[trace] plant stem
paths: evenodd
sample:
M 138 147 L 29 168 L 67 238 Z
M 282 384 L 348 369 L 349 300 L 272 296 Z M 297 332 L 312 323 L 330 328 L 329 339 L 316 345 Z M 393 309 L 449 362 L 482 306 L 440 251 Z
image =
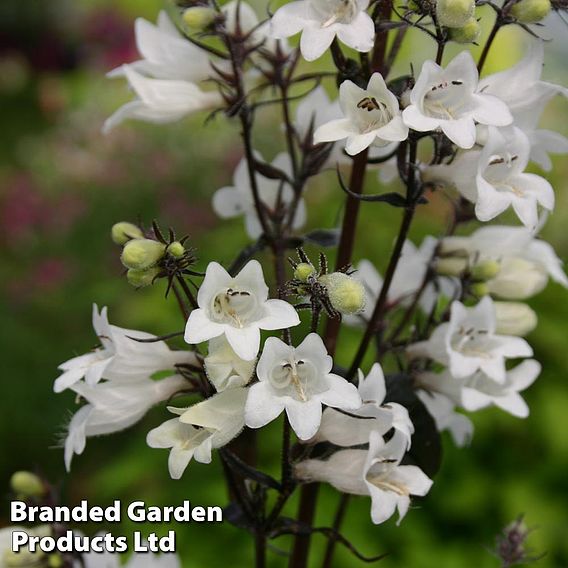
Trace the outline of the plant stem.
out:
M 332 527 L 334 531 L 338 532 L 344 519 L 350 499 L 350 495 L 346 493 L 342 493 L 340 499 L 340 500 L 334 519 Z M 327 544 L 322 568 L 331 568 L 336 543 L 336 539 L 334 536 L 330 536 Z
M 300 492 L 300 500 L 297 518 L 299 523 L 311 526 L 313 522 L 319 487 L 319 483 L 310 483 L 302 486 Z M 289 568 L 304 568 L 307 564 L 310 542 L 310 535 L 297 535 L 295 539 L 293 548 L 289 563 Z
M 479 60 L 477 68 L 479 73 L 481 73 L 485 63 L 491 47 L 496 37 L 498 32 L 502 26 L 501 19 L 499 15 L 497 15 L 497 18 L 485 44 Z
M 260 530 L 255 533 L 255 568 L 266 568 L 266 537 L 263 531 Z

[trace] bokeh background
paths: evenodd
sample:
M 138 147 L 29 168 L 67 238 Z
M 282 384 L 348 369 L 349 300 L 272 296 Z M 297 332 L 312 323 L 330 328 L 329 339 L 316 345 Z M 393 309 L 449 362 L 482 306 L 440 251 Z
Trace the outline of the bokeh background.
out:
M 170 481 L 166 467 L 167 452 L 146 447 L 145 433 L 168 417 L 164 408 L 155 409 L 136 427 L 119 435 L 89 440 L 85 454 L 75 459 L 70 476 L 64 471 L 60 437 L 74 407 L 73 393 L 52 394 L 58 364 L 95 346 L 90 321 L 91 304 L 108 305 L 111 322 L 160 334 L 183 329 L 174 299 L 164 300 L 162 286 L 137 292 L 126 283 L 109 229 L 116 220 L 158 221 L 190 236 L 204 267 L 211 258 L 227 263 L 247 241 L 240 220 L 219 223 L 209 203 L 214 190 L 228 183 L 241 154 L 235 125 L 221 118 L 204 128 L 202 116 L 163 127 L 129 123 L 105 138 L 99 130 L 105 117 L 129 98 L 124 83 L 105 79 L 105 72 L 136 57 L 133 35 L 133 19 L 141 15 L 153 21 L 162 7 L 161 0 L 1 0 L 0 9 L 0 289 L 1 293 L 0 492 L 7 496 L 9 476 L 15 469 L 35 469 L 59 485 L 69 505 L 83 498 L 101 505 L 118 498 L 168 506 L 187 498 L 197 504 L 224 504 L 227 498 L 218 462 L 208 466 L 192 463 L 181 481 Z M 444 463 L 430 494 L 397 528 L 393 521 L 375 528 L 369 520 L 369 500 L 354 499 L 343 530 L 365 554 L 392 553 L 378 565 L 387 568 L 488 568 L 500 565 L 489 551 L 499 530 L 522 512 L 533 529 L 529 542 L 536 552 L 547 552 L 538 566 L 556 568 L 568 567 L 568 295 L 560 286 L 552 284 L 530 303 L 539 313 L 539 327 L 528 337 L 545 369 L 526 395 L 532 416 L 521 421 L 493 408 L 474 414 L 475 436 L 469 449 L 456 449 L 444 435 Z M 220 525 L 177 524 L 178 548 L 186 566 L 252 565 L 251 538 L 227 523 Z M 368 257 L 384 270 L 398 215 L 385 205 L 365 205 L 358 234 L 372 235 L 359 243 L 355 258 Z M 568 258 L 568 167 L 564 157 L 556 157 L 553 178 L 558 204 L 543 232 L 563 259 Z M 310 227 L 333 227 L 338 219 L 342 198 L 332 173 L 309 187 Z M 567 85 L 568 28 L 554 15 L 541 32 L 550 39 L 544 77 Z M 510 28 L 500 33 L 486 71 L 500 69 L 519 59 L 527 37 Z M 411 237 L 416 241 L 444 226 L 445 201 L 436 198 L 420 215 Z M 273 135 L 278 119 L 269 112 L 260 115 L 256 146 L 270 159 L 282 148 Z M 277 473 L 279 424 L 273 424 L 262 437 L 261 464 Z M 410 59 L 416 68 L 434 50 L 416 34 L 397 65 L 400 72 L 407 72 Z M 566 101 L 555 100 L 543 122 L 568 134 Z M 326 487 L 322 490 L 317 525 L 329 524 L 339 494 Z M 345 358 L 352 350 L 357 333 L 343 333 L 338 358 Z M 284 539 L 275 542 L 269 565 L 285 565 L 277 549 L 290 544 Z M 338 548 L 336 566 L 359 566 L 349 554 Z M 313 566 L 319 566 L 323 540 L 316 535 Z M 0 525 L 8 523 L 7 497 L 0 507 Z M 126 524 L 111 528 L 117 535 L 141 528 Z M 369 190 L 379 189 L 374 173 L 369 175 Z M 144 527 L 164 534 L 171 526 Z M 88 533 L 101 527 L 83 527 Z

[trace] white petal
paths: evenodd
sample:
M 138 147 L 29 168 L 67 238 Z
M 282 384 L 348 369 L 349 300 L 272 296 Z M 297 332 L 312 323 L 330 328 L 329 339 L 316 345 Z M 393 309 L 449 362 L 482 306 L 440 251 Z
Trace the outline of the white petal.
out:
M 288 3 L 278 9 L 270 21 L 270 36 L 277 39 L 283 39 L 294 35 L 302 30 L 306 23 L 307 12 L 306 11 L 306 2 L 302 0 Z
M 297 401 L 292 399 L 288 399 L 285 406 L 287 415 L 292 429 L 301 440 L 308 440 L 315 435 L 320 425 L 322 416 L 322 409 L 321 402 L 316 399 L 311 399 L 305 402 Z
M 475 104 L 475 107 L 472 113 L 473 118 L 478 122 L 482 124 L 498 126 L 507 126 L 513 122 L 513 118 L 506 104 L 495 96 L 474 94 L 472 97 Z
M 250 361 L 256 358 L 260 348 L 260 331 L 258 327 L 254 326 L 250 326 L 242 328 L 237 328 L 230 326 L 225 326 L 225 333 L 227 340 L 237 355 L 242 359 L 246 361 Z
M 313 140 L 315 145 L 324 142 L 336 141 L 353 135 L 359 133 L 355 130 L 351 121 L 344 118 L 333 120 L 322 125 L 315 131 Z
M 313 26 L 309 26 L 304 28 L 301 36 L 300 45 L 302 56 L 308 61 L 313 61 L 321 57 L 330 46 L 335 36 L 335 31 L 331 28 L 322 28 Z
M 211 321 L 207 316 L 205 309 L 194 309 L 191 313 L 186 324 L 184 339 L 188 344 L 197 344 L 202 342 L 219 336 L 223 334 L 225 330 L 225 326 Z
M 337 33 L 338 39 L 345 44 L 360 52 L 368 52 L 373 49 L 375 34 L 375 27 L 372 18 L 366 12 L 361 11 L 350 24 L 342 24 L 338 26 Z
M 329 406 L 346 410 L 354 410 L 360 407 L 362 403 L 359 393 L 354 385 L 348 382 L 343 378 L 334 374 L 329 374 L 325 379 L 329 389 L 320 396 L 321 402 Z
M 377 136 L 381 139 L 389 141 L 402 141 L 407 139 L 409 134 L 408 127 L 404 123 L 401 116 L 397 115 L 386 125 L 376 131 Z
M 194 453 L 194 449 L 183 449 L 173 448 L 170 452 L 168 459 L 168 467 L 170 475 L 173 479 L 180 479 L 192 458 Z
M 465 117 L 457 120 L 445 120 L 440 122 L 440 126 L 445 135 L 453 142 L 461 148 L 467 149 L 472 148 L 475 143 L 476 137 L 476 131 L 473 119 L 469 117 Z
M 248 395 L 245 406 L 245 422 L 248 427 L 253 428 L 259 428 L 264 426 L 276 418 L 281 414 L 285 407 L 283 398 L 274 395 L 270 386 L 267 382 L 259 382 L 248 388 Z
M 372 144 L 376 137 L 376 132 L 374 131 L 369 133 L 355 135 L 351 136 L 347 139 L 346 148 L 346 152 L 350 155 L 354 156 L 358 154 L 367 148 Z
M 265 316 L 256 322 L 256 323 L 260 329 L 271 330 L 277 330 L 296 326 L 300 324 L 300 319 L 296 310 L 293 306 L 284 300 L 270 299 L 265 302 Z
M 416 105 L 409 105 L 402 113 L 402 117 L 405 124 L 414 130 L 423 132 L 436 130 L 440 125 L 440 121 L 438 120 L 424 115 Z
M 238 190 L 232 187 L 224 187 L 216 191 L 213 196 L 212 201 L 213 208 L 215 212 L 220 217 L 224 219 L 235 217 L 244 213 L 246 209 L 243 197 Z

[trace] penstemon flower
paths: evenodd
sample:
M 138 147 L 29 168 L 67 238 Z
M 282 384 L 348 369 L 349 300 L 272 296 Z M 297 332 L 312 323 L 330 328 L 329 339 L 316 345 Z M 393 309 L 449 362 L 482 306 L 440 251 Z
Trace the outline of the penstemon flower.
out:
M 414 427 L 409 417 L 407 409 L 396 403 L 384 403 L 386 395 L 386 388 L 384 376 L 381 366 L 375 362 L 366 378 L 359 369 L 358 391 L 362 401 L 362 407 L 345 414 L 329 408 L 324 411 L 321 425 L 313 441 L 328 441 L 336 445 L 345 447 L 368 443 L 371 432 L 376 431 L 383 435 L 393 428 L 398 431 L 406 438 L 408 447 L 410 447 L 412 433 L 414 432 Z
M 319 143 L 347 139 L 346 152 L 351 155 L 356 155 L 373 144 L 383 147 L 391 142 L 404 141 L 408 136 L 408 127 L 403 123 L 398 101 L 395 95 L 389 91 L 380 73 L 373 73 L 365 90 L 350 81 L 344 81 L 340 87 L 340 105 L 345 118 L 337 119 L 322 125 L 314 132 L 314 142 Z
M 143 343 L 135 340 L 155 340 L 155 335 L 139 331 L 120 328 L 109 324 L 106 306 L 100 312 L 94 303 L 92 317 L 94 330 L 102 345 L 90 353 L 73 358 L 61 364 L 58 368 L 63 372 L 54 383 L 54 392 L 58 393 L 72 387 L 83 378 L 88 385 L 93 386 L 103 378 L 118 382 L 128 382 L 149 377 L 156 372 L 175 369 L 176 365 L 190 364 L 197 365 L 198 361 L 194 353 L 189 351 L 172 351 L 163 341 L 147 342 Z
M 365 11 L 369 4 L 368 0 L 297 0 L 288 3 L 277 10 L 271 20 L 271 29 L 270 34 L 275 38 L 280 39 L 287 38 L 301 32 L 300 50 L 304 58 L 309 62 L 320 58 L 329 47 L 336 36 L 343 43 L 361 52 L 368 52 L 373 48 L 375 31 L 372 19 Z
M 208 346 L 208 354 L 204 361 L 204 368 L 208 378 L 218 392 L 238 387 L 246 386 L 253 376 L 256 360 L 243 360 L 236 354 L 224 336 L 220 336 L 210 340 Z
M 307 440 L 313 437 L 320 425 L 322 417 L 322 404 L 347 410 L 357 409 L 361 404 L 361 399 L 355 387 L 340 376 L 331 373 L 333 363 L 320 337 L 314 333 L 310 333 L 298 347 L 294 348 L 273 337 L 267 340 L 257 367 L 258 382 L 250 387 L 245 409 L 245 420 L 248 427 L 259 428 L 275 419 L 285 410 L 293 430 L 301 440 Z
M 223 219 L 244 215 L 247 234 L 253 239 L 257 239 L 262 234 L 263 230 L 256 211 L 246 159 L 244 157 L 239 163 L 234 173 L 233 186 L 224 187 L 219 189 L 214 193 L 212 202 L 215 212 Z M 257 174 L 256 181 L 262 206 L 272 213 L 287 208 L 294 200 L 294 192 L 289 183 L 276 179 L 270 179 Z M 293 220 L 291 224 L 292 228 L 297 229 L 301 228 L 306 222 L 306 210 L 304 200 L 300 199 L 295 207 Z M 273 161 L 271 165 L 288 175 L 292 174 L 289 154 L 281 153 Z M 262 156 L 257 152 L 256 157 L 259 161 L 263 161 Z
M 472 57 L 469 52 L 463 51 L 450 62 L 445 69 L 431 61 L 426 61 L 410 94 L 410 104 L 403 112 L 403 120 L 408 127 L 421 132 L 432 131 L 440 128 L 449 139 L 461 148 L 470 148 L 474 145 L 476 138 L 475 122 L 487 125 L 504 126 L 511 124 L 513 119 L 505 103 L 496 97 L 481 92 L 478 85 L 478 73 Z
M 371 432 L 369 450 L 341 450 L 332 455 L 327 461 L 317 460 L 309 460 L 299 463 L 296 467 L 296 475 L 301 479 L 308 481 L 326 481 L 341 491 L 357 495 L 367 495 L 372 498 L 371 515 L 373 523 L 378 524 L 385 522 L 398 510 L 400 523 L 408 511 L 411 495 L 422 496 L 427 494 L 433 483 L 418 467 L 411 465 L 399 465 L 406 450 L 406 438 L 398 431 L 386 444 L 379 432 Z
M 284 300 L 268 299 L 268 288 L 265 282 L 261 265 L 254 260 L 250 262 L 233 278 L 222 266 L 215 262 L 210 263 L 207 268 L 205 278 L 198 292 L 197 300 L 199 307 L 191 313 L 186 325 L 185 334 L 185 341 L 190 344 L 195 344 L 224 335 L 235 353 L 242 359 L 250 361 L 257 356 L 260 346 L 260 329 L 273 330 L 282 329 L 298 325 L 300 321 L 295 309 Z
M 529 344 L 523 338 L 495 334 L 496 324 L 495 310 L 492 299 L 486 296 L 474 308 L 467 308 L 458 301 L 452 303 L 449 322 L 442 324 L 436 328 L 429 339 L 409 346 L 408 353 L 412 356 L 425 356 L 447 366 L 451 375 L 458 379 L 466 377 L 479 370 L 500 384 L 506 381 L 505 358 L 529 357 L 533 353 Z

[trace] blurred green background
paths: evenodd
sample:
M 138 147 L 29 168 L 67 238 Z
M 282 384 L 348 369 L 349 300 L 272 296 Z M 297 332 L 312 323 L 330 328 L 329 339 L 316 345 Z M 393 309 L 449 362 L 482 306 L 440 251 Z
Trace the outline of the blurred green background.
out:
M 116 220 L 157 220 L 183 234 L 190 233 L 203 269 L 210 259 L 228 263 L 247 241 L 241 220 L 219 223 L 209 202 L 214 190 L 229 182 L 240 155 L 237 126 L 220 117 L 205 129 L 202 116 L 167 127 L 128 123 L 105 138 L 99 131 L 104 118 L 129 98 L 123 82 L 104 79 L 105 71 L 137 57 L 133 41 L 133 19 L 139 15 L 154 20 L 161 6 L 160 0 L 2 0 L 0 7 L 0 276 L 1 304 L 0 488 L 7 495 L 9 474 L 18 469 L 36 469 L 61 486 L 69 505 L 84 498 L 101 505 L 118 498 L 166 506 L 188 499 L 197 504 L 226 504 L 226 495 L 218 461 L 209 466 L 192 463 L 181 481 L 169 480 L 165 452 L 146 447 L 145 432 L 169 417 L 164 408 L 156 408 L 131 431 L 88 441 L 86 452 L 74 460 L 71 476 L 65 475 L 60 437 L 75 405 L 72 393 L 52 394 L 58 364 L 95 346 L 90 320 L 91 302 L 109 306 L 111 323 L 161 334 L 183 329 L 174 299 L 164 301 L 162 287 L 136 292 L 126 283 L 108 230 Z M 568 467 L 567 294 L 560 286 L 552 284 L 530 304 L 539 312 L 539 327 L 528 337 L 545 371 L 526 395 L 532 415 L 523 422 L 494 408 L 472 415 L 476 430 L 471 448 L 457 450 L 445 436 L 443 465 L 430 494 L 397 528 L 393 521 L 378 527 L 370 524 L 368 499 L 354 498 L 343 531 L 367 555 L 391 552 L 379 565 L 385 568 L 491 568 L 499 564 L 488 551 L 501 528 L 523 512 L 533 532 L 529 542 L 536 552 L 548 552 L 538 565 L 549 568 L 568 567 Z M 249 566 L 253 558 L 250 537 L 227 523 L 220 525 L 177 525 L 178 547 L 186 567 L 208 567 L 224 565 Z M 383 271 L 400 213 L 384 205 L 364 205 L 359 235 L 373 235 L 360 241 L 355 258 L 369 257 Z M 558 204 L 543 233 L 564 260 L 568 257 L 567 162 L 557 156 L 552 177 Z M 332 172 L 309 186 L 310 228 L 335 226 L 343 199 Z M 543 35 L 556 38 L 548 47 L 545 77 L 567 85 L 568 29 L 554 16 Z M 496 45 L 487 70 L 497 70 L 519 59 L 526 36 L 505 29 Z M 445 201 L 438 198 L 421 211 L 411 236 L 415 242 L 444 226 Z M 256 146 L 270 159 L 283 147 L 273 134 L 278 119 L 269 112 L 260 113 Z M 261 464 L 277 474 L 280 423 L 275 423 L 261 434 Z M 434 51 L 416 35 L 397 64 L 399 72 L 407 72 L 410 59 L 416 67 Z M 317 525 L 329 524 L 339 495 L 328 487 L 322 488 Z M 543 122 L 566 133 L 566 102 L 557 100 L 549 108 Z M 338 356 L 341 363 L 351 354 L 358 332 L 343 333 Z M 276 549 L 290 544 L 282 538 L 268 555 L 271 567 L 286 564 Z M 336 566 L 360 565 L 339 546 Z M 316 535 L 312 566 L 320 566 L 323 539 Z M 0 524 L 7 524 L 7 496 L 0 509 Z M 126 525 L 111 528 L 117 535 L 141 528 Z M 374 172 L 368 176 L 368 191 L 379 189 Z

